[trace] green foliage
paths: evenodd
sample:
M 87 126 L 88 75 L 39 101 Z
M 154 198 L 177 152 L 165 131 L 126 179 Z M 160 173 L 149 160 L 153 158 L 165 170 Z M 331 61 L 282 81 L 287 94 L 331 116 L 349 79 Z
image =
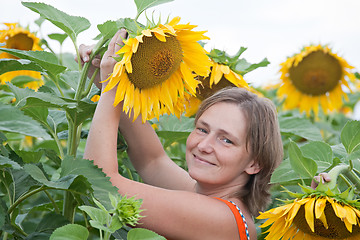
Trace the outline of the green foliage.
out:
M 149 8 L 165 3 L 173 1 L 174 0 L 134 0 L 135 3 L 137 7 L 137 14 L 135 18 L 136 19 L 140 16 L 142 12 Z
M 245 74 L 254 70 L 260 67 L 265 67 L 270 63 L 266 58 L 261 61 L 261 62 L 253 64 L 249 63 L 246 59 L 242 58 L 240 58 L 241 54 L 247 50 L 247 48 L 241 46 L 237 53 L 233 56 L 231 56 L 224 51 L 218 50 L 220 49 L 212 49 L 208 55 L 214 62 L 225 65 L 230 67 L 230 69 L 237 73 L 241 75 L 245 75 Z
M 87 229 L 83 226 L 76 224 L 68 224 L 66 225 L 61 227 L 55 230 L 51 236 L 50 235 L 50 240 L 62 240 L 66 239 L 71 240 L 84 240 L 88 239 L 89 233 Z

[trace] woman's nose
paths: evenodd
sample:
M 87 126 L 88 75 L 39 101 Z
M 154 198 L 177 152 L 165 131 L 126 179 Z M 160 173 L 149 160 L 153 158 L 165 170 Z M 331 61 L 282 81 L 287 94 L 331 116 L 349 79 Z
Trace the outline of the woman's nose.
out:
M 214 143 L 213 137 L 210 135 L 208 135 L 206 136 L 199 141 L 198 145 L 198 149 L 203 152 L 209 153 L 213 151 Z

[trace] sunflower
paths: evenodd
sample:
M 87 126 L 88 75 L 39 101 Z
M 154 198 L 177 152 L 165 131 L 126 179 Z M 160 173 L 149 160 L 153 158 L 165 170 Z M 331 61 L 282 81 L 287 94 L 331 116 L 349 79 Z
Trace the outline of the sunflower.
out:
M 257 219 L 269 219 L 260 227 L 264 228 L 270 225 L 272 226 L 266 231 L 269 233 L 265 239 L 281 239 L 285 240 L 290 239 L 311 239 L 315 240 L 340 239 L 354 240 L 360 238 L 360 228 L 359 224 L 360 216 L 360 211 L 356 208 L 350 205 L 335 200 L 326 196 L 324 197 L 308 197 L 301 199 L 297 199 L 290 203 L 260 214 Z
M 319 104 L 325 113 L 336 110 L 337 111 L 342 107 L 343 99 L 348 100 L 347 95 L 342 88 L 346 87 L 350 92 L 349 80 L 354 82 L 355 76 L 350 70 L 354 68 L 347 63 L 344 59 L 333 53 L 329 47 L 317 46 L 311 45 L 306 47 L 299 53 L 289 58 L 281 64 L 281 79 L 282 83 L 277 92 L 278 97 L 284 100 L 284 109 L 290 109 L 299 108 L 300 112 L 305 112 L 309 116 L 312 109 L 315 116 L 318 116 L 319 108 Z
M 241 75 L 230 69 L 229 65 L 217 63 L 214 61 L 212 61 L 211 71 L 210 75 L 206 77 L 202 76 L 198 76 L 198 78 L 201 83 L 197 86 L 196 91 L 196 96 L 194 96 L 187 94 L 186 112 L 184 116 L 190 116 L 194 115 L 197 111 L 202 101 L 210 96 L 219 90 L 223 88 L 230 87 L 242 87 L 250 90 L 249 84 L 245 81 Z
M 0 30 L 0 43 L 6 43 L 2 48 L 7 48 L 23 50 L 29 50 L 33 51 L 42 50 L 39 44 L 41 40 L 35 36 L 36 35 L 23 28 L 19 27 L 17 23 L 4 23 L 8 28 L 4 30 Z M 25 84 L 24 87 L 28 87 L 32 89 L 37 90 L 43 83 L 40 73 L 35 71 L 23 70 L 19 70 L 5 73 L 0 76 L 0 84 L 5 84 L 5 82 L 9 82 L 13 79 L 18 76 L 28 76 L 34 78 L 34 81 L 31 81 Z M 2 52 L 0 54 L 0 60 L 5 58 L 9 59 L 16 59 L 18 58 L 8 53 Z
M 280 239 L 284 240 L 291 239 L 312 239 L 316 240 L 337 239 L 344 239 L 351 240 L 360 239 L 360 207 L 359 200 L 354 198 L 354 189 L 351 187 L 347 190 L 341 193 L 338 188 L 336 182 L 327 184 L 320 181 L 318 187 L 314 189 L 305 186 L 301 186 L 304 193 L 294 193 L 284 188 L 295 199 L 291 201 L 287 201 L 285 205 L 274 208 L 260 214 L 257 219 L 268 219 L 259 227 L 264 228 L 269 227 L 266 232 L 268 234 L 265 239 Z M 334 177 L 334 173 L 341 174 L 336 168 L 340 169 L 344 166 L 339 166 L 329 172 L 329 176 Z
M 268 65 L 269 63 L 265 57 L 261 62 L 254 64 L 249 64 L 246 60 L 242 58 L 240 59 L 241 54 L 248 48 L 241 47 L 235 55 L 231 56 L 224 51 L 215 48 L 211 50 L 208 55 L 212 62 L 211 68 L 211 72 L 209 76 L 197 76 L 198 80 L 201 82 L 198 86 L 196 90 L 196 96 L 187 95 L 186 108 L 185 116 L 190 116 L 194 115 L 197 111 L 202 101 L 213 94 L 219 90 L 223 88 L 230 87 L 238 87 L 245 88 L 250 91 L 259 95 L 263 95 L 257 91 L 253 88 L 249 86 L 247 82 L 244 80 L 243 75 L 249 72 L 254 70 L 259 67 L 263 67 Z
M 199 83 L 195 78 L 195 74 L 202 76 L 209 75 L 211 63 L 206 51 L 198 42 L 199 40 L 210 39 L 203 35 L 206 31 L 191 31 L 197 26 L 188 24 L 179 24 L 180 18 L 176 17 L 168 23 L 164 25 L 160 24 L 152 28 L 143 29 L 139 35 L 131 37 L 124 41 L 124 46 L 116 53 L 123 57 L 114 67 L 113 73 L 104 81 L 109 81 L 104 91 L 105 92 L 113 88 L 118 84 L 114 103 L 114 107 L 123 100 L 123 110 L 127 113 L 132 110 L 134 121 L 141 113 L 143 122 L 154 117 L 158 118 L 162 113 L 178 114 L 184 110 L 181 103 L 186 91 L 192 95 L 196 95 L 196 88 Z

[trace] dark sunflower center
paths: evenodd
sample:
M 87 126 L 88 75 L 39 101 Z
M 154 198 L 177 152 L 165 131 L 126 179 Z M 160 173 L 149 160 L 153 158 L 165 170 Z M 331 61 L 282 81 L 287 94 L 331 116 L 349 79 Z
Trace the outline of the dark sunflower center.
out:
M 211 73 L 209 76 L 205 78 L 201 76 L 197 77 L 199 78 L 197 79 L 201 81 L 201 84 L 199 84 L 196 90 L 196 97 L 202 101 L 209 97 L 219 90 L 226 87 L 235 87 L 235 85 L 233 84 L 224 77 L 224 74 L 222 77 L 219 82 L 215 85 L 214 83 L 210 89 L 210 81 Z
M 136 87 L 142 89 L 150 88 L 160 84 L 169 78 L 179 67 L 182 60 L 182 49 L 179 41 L 173 36 L 166 37 L 166 42 L 162 42 L 155 37 L 147 37 L 143 36 L 143 43 L 139 43 L 137 51 L 132 55 L 131 60 L 133 71 L 132 73 L 128 73 L 129 79 L 134 85 Z
M 328 201 L 324 210 L 328 226 L 328 229 L 325 228 L 322 222 L 318 219 L 314 218 L 315 224 L 315 232 L 312 232 L 306 221 L 305 216 L 305 210 L 304 205 L 301 206 L 297 214 L 294 219 L 294 224 L 303 232 L 307 234 L 315 236 L 319 236 L 330 239 L 343 239 L 360 234 L 360 227 L 357 225 L 353 225 L 352 234 L 348 231 L 343 221 L 336 216 L 330 203 Z
M 16 35 L 13 35 L 15 36 L 9 38 L 6 43 L 7 46 L 5 47 L 9 48 L 23 50 L 32 50 L 34 41 L 33 40 L 33 39 L 29 37 L 25 34 L 24 33 L 20 33 Z
M 292 66 L 289 71 L 291 81 L 296 88 L 303 93 L 311 95 L 322 95 L 330 91 L 336 87 L 342 77 L 342 68 L 338 60 L 334 57 L 329 54 L 325 53 L 321 51 L 316 51 L 311 53 L 307 56 L 303 58 L 301 62 L 296 66 Z

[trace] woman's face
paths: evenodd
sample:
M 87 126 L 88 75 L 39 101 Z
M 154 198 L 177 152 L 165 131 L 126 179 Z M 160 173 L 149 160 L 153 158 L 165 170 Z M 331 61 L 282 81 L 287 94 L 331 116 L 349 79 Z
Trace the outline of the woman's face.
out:
M 187 140 L 186 153 L 186 158 L 188 166 L 188 170 L 191 177 L 199 183 L 217 185 L 232 185 L 241 183 L 247 179 L 248 174 L 254 174 L 254 163 L 246 149 L 246 142 L 247 124 L 246 119 L 242 111 L 236 104 L 221 102 L 215 104 L 206 110 L 197 121 L 195 128 L 189 136 Z

